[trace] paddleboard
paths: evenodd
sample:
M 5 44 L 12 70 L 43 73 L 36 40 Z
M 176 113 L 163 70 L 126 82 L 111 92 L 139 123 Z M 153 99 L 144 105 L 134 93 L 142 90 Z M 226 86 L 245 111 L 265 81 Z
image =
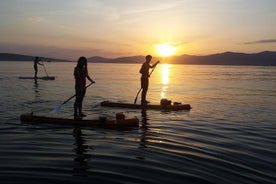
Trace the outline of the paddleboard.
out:
M 25 113 L 20 116 L 21 123 L 22 122 L 34 124 L 44 124 L 42 123 L 49 124 L 65 125 L 78 126 L 94 127 L 109 128 L 115 129 L 120 128 L 125 128 L 139 125 L 139 119 L 136 117 L 131 118 L 127 119 L 108 119 L 104 117 L 99 117 L 99 119 L 76 119 L 64 118 L 50 117 L 34 115 L 33 113 Z
M 191 108 L 190 104 L 181 104 L 179 103 L 171 105 L 154 105 L 150 104 L 144 105 L 137 104 L 123 103 L 113 102 L 107 101 L 103 101 L 102 103 L 101 101 L 101 106 L 110 107 L 128 108 L 133 109 L 145 109 L 162 110 L 169 110 L 173 111 L 182 110 L 190 110 Z
M 35 80 L 33 79 L 47 80 L 55 80 L 55 77 L 53 76 L 45 76 L 34 78 L 36 77 L 31 77 L 25 76 L 27 77 L 21 76 L 17 78 L 22 79 L 31 79 Z

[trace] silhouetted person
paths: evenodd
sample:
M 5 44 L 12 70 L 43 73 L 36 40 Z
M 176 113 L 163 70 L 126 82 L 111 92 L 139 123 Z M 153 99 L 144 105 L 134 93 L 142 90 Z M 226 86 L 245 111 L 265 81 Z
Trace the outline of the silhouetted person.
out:
M 75 92 L 76 96 L 74 106 L 74 116 L 77 117 L 85 117 L 85 116 L 82 112 L 82 104 L 86 91 L 86 77 L 91 83 L 95 83 L 90 77 L 88 74 L 87 65 L 87 60 L 84 56 L 80 57 L 74 70 L 75 84 Z
M 37 78 L 38 66 L 37 68 L 38 63 L 39 65 L 43 65 L 38 61 L 40 61 L 38 57 L 35 57 L 34 61 L 34 65 L 33 65 L 35 73 L 34 76 L 35 80 Z
M 146 96 L 149 84 L 149 76 L 150 78 L 149 70 L 150 68 L 154 68 L 159 62 L 158 60 L 154 65 L 150 65 L 150 64 L 152 57 L 151 55 L 147 55 L 145 59 L 146 59 L 146 60 L 141 67 L 140 72 L 142 74 L 141 77 L 141 86 L 142 90 L 141 97 L 141 103 L 142 105 L 146 105 L 147 103 L 151 103 L 150 102 L 146 100 Z

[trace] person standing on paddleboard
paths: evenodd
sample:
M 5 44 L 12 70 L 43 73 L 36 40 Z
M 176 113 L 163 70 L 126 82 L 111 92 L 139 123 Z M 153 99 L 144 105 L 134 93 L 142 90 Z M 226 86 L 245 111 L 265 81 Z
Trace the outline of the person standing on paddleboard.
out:
M 77 65 L 74 70 L 75 84 L 75 92 L 76 96 L 74 106 L 74 116 L 77 117 L 83 117 L 87 116 L 83 114 L 82 111 L 82 104 L 86 91 L 86 77 L 91 83 L 95 83 L 96 82 L 92 80 L 88 74 L 87 65 L 87 61 L 86 57 L 83 57 L 83 56 L 78 59 Z
M 139 72 L 141 73 L 141 86 L 142 90 L 141 97 L 141 105 L 145 105 L 150 102 L 146 100 L 147 90 L 148 92 L 149 81 L 150 73 L 149 75 L 149 70 L 150 68 L 154 68 L 159 62 L 158 60 L 154 65 L 150 65 L 150 64 L 152 57 L 151 55 L 147 55 L 145 58 L 146 60 L 142 65 Z
M 35 73 L 34 76 L 35 79 L 37 79 L 38 68 L 38 64 L 41 65 L 43 65 L 39 62 L 39 58 L 37 57 L 35 57 L 34 61 L 34 65 L 33 65 Z

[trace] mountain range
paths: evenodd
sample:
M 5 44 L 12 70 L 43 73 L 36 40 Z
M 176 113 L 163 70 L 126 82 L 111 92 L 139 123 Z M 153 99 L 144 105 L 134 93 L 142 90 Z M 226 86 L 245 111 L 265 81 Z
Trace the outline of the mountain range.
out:
M 276 52 L 272 51 L 264 51 L 264 52 L 248 54 L 247 53 L 227 52 L 203 56 L 189 55 L 173 56 L 166 58 L 157 57 L 153 57 L 153 63 L 158 60 L 173 64 L 185 64 L 208 65 L 236 65 L 259 66 L 276 66 Z M 98 56 L 88 57 L 88 62 L 99 63 L 143 63 L 145 60 L 145 56 L 136 56 L 113 58 L 107 58 Z M 31 61 L 35 58 L 32 56 L 15 54 L 7 53 L 0 53 L 0 61 Z M 47 61 L 59 61 L 57 62 L 65 61 L 69 61 L 69 60 L 53 58 L 41 57 Z
M 20 54 L 6 53 L 0 53 L 0 61 L 33 61 L 35 57 L 35 56 L 24 55 Z M 66 61 L 65 59 L 61 59 L 45 57 L 40 57 L 39 55 L 39 58 L 43 61 L 55 61 L 57 62 L 62 61 Z

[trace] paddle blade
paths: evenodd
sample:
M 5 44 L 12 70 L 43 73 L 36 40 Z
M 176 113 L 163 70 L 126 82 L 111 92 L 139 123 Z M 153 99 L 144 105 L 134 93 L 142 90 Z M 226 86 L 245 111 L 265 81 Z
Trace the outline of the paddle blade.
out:
M 137 96 L 134 101 L 134 103 L 135 105 L 137 101 L 137 97 L 139 96 Z
M 53 110 L 50 112 L 55 113 L 59 112 L 62 107 L 63 104 L 62 104 L 58 106 Z
M 134 103 L 135 105 L 139 94 L 142 89 L 141 87 L 140 89 L 137 93 L 136 97 L 134 101 Z

